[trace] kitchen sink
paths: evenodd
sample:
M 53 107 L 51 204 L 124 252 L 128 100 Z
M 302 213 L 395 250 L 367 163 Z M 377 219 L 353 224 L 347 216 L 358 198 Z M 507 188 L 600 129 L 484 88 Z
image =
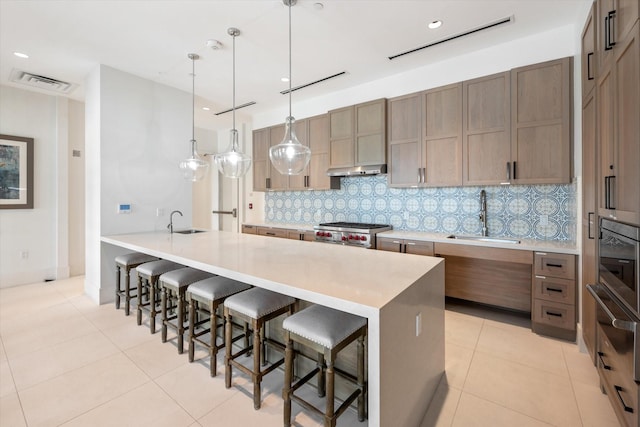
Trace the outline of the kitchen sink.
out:
M 184 230 L 173 231 L 175 232 L 173 233 L 184 234 L 194 234 L 204 232 L 207 230 L 188 229 Z
M 521 240 L 506 238 L 498 238 L 483 236 L 476 236 L 454 235 L 450 235 L 446 237 L 451 239 L 468 240 L 476 241 L 491 242 L 498 243 L 519 244 Z

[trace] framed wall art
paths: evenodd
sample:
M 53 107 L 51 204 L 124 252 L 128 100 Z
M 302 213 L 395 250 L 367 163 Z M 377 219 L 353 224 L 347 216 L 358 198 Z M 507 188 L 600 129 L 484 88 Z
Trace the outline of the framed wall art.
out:
M 34 138 L 29 138 L 0 134 L 0 209 L 33 209 L 34 175 Z

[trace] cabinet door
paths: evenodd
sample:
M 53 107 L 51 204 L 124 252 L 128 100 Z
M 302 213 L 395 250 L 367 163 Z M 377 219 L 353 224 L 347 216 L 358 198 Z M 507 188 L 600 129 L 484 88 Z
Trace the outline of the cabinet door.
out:
M 280 191 L 288 189 L 289 175 L 284 175 L 279 172 L 269 161 L 270 175 L 270 190 Z M 270 146 L 272 147 L 280 143 L 283 139 L 285 135 L 285 126 L 284 124 L 275 126 L 269 128 L 270 132 Z
M 597 20 L 596 27 L 597 33 L 596 44 L 598 69 L 601 69 L 612 62 L 612 52 L 613 48 L 610 44 L 610 39 L 614 38 L 611 32 L 613 27 L 610 24 L 611 14 L 614 14 L 615 8 L 615 0 L 596 0 L 597 10 Z
M 434 256 L 434 246 L 433 242 L 429 242 L 412 240 L 405 240 L 404 249 L 405 253 L 412 254 L 430 256 Z
M 463 181 L 462 164 L 463 149 L 462 144 L 462 91 L 463 87 L 462 82 L 426 91 L 424 95 L 424 128 L 423 163 L 425 168 L 423 174 L 423 184 L 430 186 L 461 186 Z
M 596 95 L 597 109 L 597 123 L 596 127 L 598 136 L 597 140 L 598 172 L 598 194 L 599 214 L 604 217 L 609 215 L 609 207 L 615 202 L 610 200 L 610 186 L 611 176 L 614 176 L 613 143 L 613 118 L 614 114 L 613 107 L 613 79 L 612 68 L 610 65 L 600 70 L 597 82 Z
M 463 82 L 463 184 L 468 185 L 482 185 L 499 184 L 510 180 L 510 85 L 510 72 L 505 72 L 481 78 Z
M 417 93 L 388 100 L 388 180 L 389 186 L 396 187 L 416 186 L 422 182 L 422 169 L 423 165 L 421 144 L 422 132 L 422 93 Z
M 329 112 L 330 128 L 330 168 L 341 167 L 346 167 L 353 166 L 355 161 L 354 121 L 354 106 L 334 110 Z
M 309 172 L 309 165 L 301 174 L 297 175 L 290 175 L 288 178 L 288 190 L 298 190 L 305 189 L 307 183 Z M 301 120 L 297 120 L 295 124 L 295 132 L 297 137 L 301 144 L 308 146 L 308 133 L 307 126 L 308 124 L 306 118 Z
M 270 167 L 270 163 L 268 153 L 270 145 L 270 132 L 268 128 L 254 130 L 252 134 L 253 136 L 253 190 L 263 192 L 268 189 L 268 182 Z
M 636 224 L 640 223 L 640 66 L 640 24 L 636 23 L 634 29 L 625 40 L 620 41 L 616 51 L 613 65 L 614 75 L 614 149 L 614 166 L 613 173 L 615 177 L 610 184 L 613 188 L 615 207 L 615 216 L 619 220 Z
M 244 225 L 243 223 L 242 228 L 242 233 L 247 234 L 256 234 L 257 230 L 257 227 L 252 225 Z
M 511 139 L 512 183 L 525 184 L 554 184 L 569 183 L 572 175 L 571 158 L 571 78 L 572 61 L 570 57 L 562 59 L 518 68 L 511 70 Z
M 378 100 L 356 105 L 355 110 L 355 165 L 373 165 L 386 163 L 386 99 L 380 99 Z
M 329 167 L 329 121 L 327 113 L 307 119 L 308 135 L 309 146 L 311 150 L 311 157 L 309 169 L 308 187 L 317 190 L 326 190 L 330 189 L 330 177 L 326 174 Z
M 582 33 L 581 42 L 581 50 L 582 54 L 581 63 L 582 89 L 583 98 L 587 96 L 595 86 L 596 66 L 595 50 L 596 40 L 595 22 L 596 4 L 594 3 L 588 16 Z

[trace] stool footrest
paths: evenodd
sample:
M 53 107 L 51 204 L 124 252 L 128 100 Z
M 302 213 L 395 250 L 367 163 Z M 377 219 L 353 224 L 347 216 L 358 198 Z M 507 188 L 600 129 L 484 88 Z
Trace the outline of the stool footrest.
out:
M 294 392 L 303 385 L 305 384 L 319 372 L 320 370 L 319 368 L 315 368 L 310 372 L 302 378 L 297 381 L 293 384 L 292 385 L 290 391 L 292 393 Z

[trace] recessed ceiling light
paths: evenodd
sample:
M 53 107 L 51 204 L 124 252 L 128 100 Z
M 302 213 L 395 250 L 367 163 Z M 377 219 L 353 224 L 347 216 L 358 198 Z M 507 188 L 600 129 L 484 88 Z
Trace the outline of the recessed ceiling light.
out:
M 30 56 L 24 53 L 18 52 L 13 52 L 14 55 L 20 58 L 28 59 L 29 57 Z
M 203 107 L 201 108 L 205 111 L 210 111 L 210 108 L 208 107 Z
M 438 20 L 434 20 L 428 24 L 429 29 L 435 29 L 439 28 L 442 24 L 442 21 Z
M 283 82 L 288 82 L 289 80 L 289 78 L 287 77 L 282 77 L 281 80 Z

